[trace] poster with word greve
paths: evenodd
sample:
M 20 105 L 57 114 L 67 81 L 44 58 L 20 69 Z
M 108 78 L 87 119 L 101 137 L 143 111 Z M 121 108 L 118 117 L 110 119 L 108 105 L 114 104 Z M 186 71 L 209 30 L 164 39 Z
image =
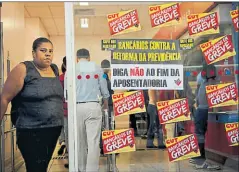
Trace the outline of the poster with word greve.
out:
M 112 97 L 114 110 L 114 114 L 116 117 L 119 116 L 134 114 L 139 113 L 146 112 L 144 97 L 143 91 L 131 91 L 133 92 L 128 92 L 113 94 Z
M 117 13 L 109 14 L 107 15 L 108 25 L 110 30 L 110 34 L 113 35 L 117 35 L 132 32 L 141 30 L 141 27 L 140 22 L 138 17 L 138 13 L 136 9 L 133 10 L 123 11 Z
M 233 45 L 232 39 L 232 35 L 226 35 L 202 44 L 200 44 L 200 47 L 203 53 L 205 60 L 207 63 L 208 64 L 212 64 L 225 59 L 232 56 L 236 55 L 236 52 Z
M 166 142 L 166 145 L 169 157 L 169 161 L 172 162 L 183 160 L 191 158 L 200 156 L 200 151 L 198 146 L 198 142 L 196 136 L 193 134 L 189 135 L 187 135 L 179 137 L 167 139 L 165 142 Z
M 157 64 L 159 65 L 153 64 L 111 64 L 111 88 L 114 90 L 145 90 L 149 89 L 160 90 L 183 90 L 183 65 L 164 64 Z
M 179 24 L 181 15 L 180 14 L 180 8 L 179 3 L 168 3 L 170 4 L 157 5 L 153 6 L 149 6 L 149 12 L 151 24 L 152 27 L 161 27 L 166 26 Z
M 225 126 L 226 133 L 229 145 L 230 146 L 238 146 L 239 144 L 239 130 L 238 132 L 239 123 L 237 122 L 235 123 L 226 123 Z
M 165 124 L 177 122 L 182 121 L 186 121 L 191 119 L 190 116 L 190 112 L 188 104 L 188 100 L 185 98 L 181 99 L 179 99 L 164 101 L 157 102 L 158 116 L 159 116 L 160 124 Z
M 187 16 L 188 27 L 188 31 L 190 36 L 195 36 L 211 34 L 215 34 L 220 32 L 219 29 L 219 24 L 217 12 L 210 12 L 210 13 L 192 14 Z
M 239 15 L 238 17 L 239 10 L 238 9 L 236 10 L 230 11 L 230 14 L 232 19 L 232 23 L 234 27 L 236 32 L 238 32 L 239 28 L 239 17 L 238 19 Z
M 103 148 L 104 154 L 110 154 L 126 152 L 131 152 L 136 150 L 135 143 L 134 130 L 132 129 L 123 129 L 119 130 L 114 130 L 104 131 L 102 132 L 102 136 Z
M 221 107 L 226 106 L 237 105 L 238 103 L 238 93 L 236 83 L 228 83 L 224 84 L 212 85 L 206 86 L 206 91 L 209 108 L 216 107 Z

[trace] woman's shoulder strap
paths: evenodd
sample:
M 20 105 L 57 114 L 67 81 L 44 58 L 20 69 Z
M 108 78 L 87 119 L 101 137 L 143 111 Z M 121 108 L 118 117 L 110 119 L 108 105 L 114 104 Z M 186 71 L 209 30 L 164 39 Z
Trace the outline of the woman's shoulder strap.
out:
M 52 63 L 51 65 L 52 69 L 56 76 L 59 76 L 59 71 L 57 65 L 56 65 Z

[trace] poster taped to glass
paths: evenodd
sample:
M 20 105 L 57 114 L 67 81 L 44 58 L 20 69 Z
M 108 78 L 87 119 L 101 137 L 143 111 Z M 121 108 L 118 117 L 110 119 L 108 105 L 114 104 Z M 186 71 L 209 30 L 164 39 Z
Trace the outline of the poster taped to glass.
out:
M 192 14 L 187 16 L 188 27 L 188 31 L 190 36 L 197 36 L 202 35 L 215 34 L 220 32 L 219 29 L 219 25 L 218 16 L 217 12 L 212 12 L 208 13 Z
M 236 55 L 236 52 L 233 45 L 232 39 L 232 35 L 226 35 L 202 44 L 200 44 L 200 47 L 203 53 L 205 60 L 207 63 L 208 64 L 212 64 L 230 57 L 232 57 Z
M 209 108 L 216 107 L 221 107 L 226 106 L 237 105 L 238 103 L 238 91 L 236 83 L 229 83 L 225 84 L 211 85 L 206 86 L 206 91 Z
M 238 32 L 239 30 L 239 17 L 238 19 L 239 15 L 238 16 L 239 11 L 238 8 L 237 10 L 230 11 L 230 13 L 232 20 L 233 25 L 236 32 Z
M 156 64 L 137 64 L 139 65 L 131 64 L 112 64 L 111 67 L 111 85 L 112 89 L 117 90 L 123 90 L 121 89 L 128 90 L 145 90 L 149 89 L 162 90 L 183 90 L 183 65 L 167 64 L 158 65 Z
M 235 123 L 226 123 L 225 126 L 226 134 L 229 145 L 230 146 L 238 146 L 239 144 L 239 130 L 238 132 L 239 123 L 237 122 Z
M 177 122 L 190 120 L 190 112 L 188 102 L 189 101 L 185 98 L 181 99 L 179 99 L 164 101 L 157 102 L 158 115 L 159 117 L 160 124 L 165 124 Z
M 104 154 L 112 154 L 116 153 L 129 152 L 136 151 L 135 140 L 134 134 L 134 130 L 132 129 L 123 129 L 121 130 L 114 130 L 104 131 L 102 132 L 102 136 L 103 148 Z
M 179 46 L 180 50 L 191 50 L 194 46 L 194 39 L 190 38 L 188 39 L 180 39 L 179 42 Z
M 200 156 L 200 152 L 197 139 L 195 135 L 193 134 L 189 135 L 187 135 L 179 137 L 174 138 L 170 138 L 165 141 L 168 153 L 169 159 L 170 162 L 174 162 Z
M 115 117 L 119 116 L 135 114 L 139 113 L 146 112 L 144 97 L 143 91 L 142 90 L 140 91 L 135 91 L 120 93 L 113 94 L 112 96 L 114 111 L 114 115 Z
M 170 4 L 166 4 L 151 6 L 149 6 L 149 13 L 150 17 L 151 25 L 153 28 L 156 27 L 162 27 L 167 26 L 176 25 L 180 23 L 180 19 L 181 15 L 180 12 L 180 7 L 179 3 L 168 3 Z
M 110 34 L 113 35 L 117 35 L 126 33 L 133 32 L 141 30 L 141 27 L 140 22 L 138 17 L 138 13 L 136 9 L 132 10 L 124 11 L 121 11 L 117 13 L 108 14 L 107 16 L 108 24 L 110 30 Z

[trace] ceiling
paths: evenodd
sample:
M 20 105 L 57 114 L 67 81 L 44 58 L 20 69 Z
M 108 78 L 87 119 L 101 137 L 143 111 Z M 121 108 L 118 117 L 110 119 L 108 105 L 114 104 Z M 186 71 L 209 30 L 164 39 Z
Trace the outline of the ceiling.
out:
M 93 35 L 102 36 L 110 36 L 109 30 L 107 22 L 107 14 L 118 12 L 122 10 L 137 9 L 142 28 L 142 30 L 150 32 L 152 30 L 149 18 L 148 11 L 148 6 L 156 4 L 162 4 L 162 2 L 89 2 L 89 6 L 80 6 L 76 2 L 74 6 L 74 10 L 77 10 L 81 14 L 74 15 L 75 29 L 75 33 L 77 36 L 88 35 L 95 36 Z M 46 30 L 50 36 L 61 36 L 65 35 L 65 21 L 64 17 L 65 15 L 64 6 L 64 2 L 24 2 L 25 10 L 25 18 L 39 18 Z M 87 17 L 89 20 L 89 28 L 80 28 L 80 18 Z

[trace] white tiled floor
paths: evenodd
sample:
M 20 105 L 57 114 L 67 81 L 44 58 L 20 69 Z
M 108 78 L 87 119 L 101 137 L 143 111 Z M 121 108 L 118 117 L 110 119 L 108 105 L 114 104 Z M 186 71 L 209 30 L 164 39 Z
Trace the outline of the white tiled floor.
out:
M 189 164 L 187 160 L 182 161 L 173 163 L 169 163 L 168 158 L 167 151 L 165 150 L 144 150 L 146 145 L 146 140 L 137 137 L 136 142 L 136 148 L 142 151 L 131 152 L 129 153 L 122 153 L 118 156 L 116 161 L 119 172 L 204 172 L 204 170 L 195 170 L 193 166 L 194 165 Z M 67 163 L 67 159 L 58 159 L 57 152 L 60 146 L 58 144 L 53 155 L 53 159 L 51 161 L 49 165 L 49 171 L 47 172 L 68 172 L 68 170 L 64 166 L 65 163 Z M 106 172 L 106 157 L 101 157 L 100 160 L 100 172 Z M 217 172 L 237 172 L 224 166 L 223 169 Z M 26 172 L 24 164 L 17 172 Z
M 191 164 L 189 164 L 187 160 L 179 162 L 171 163 L 168 162 L 168 159 L 167 152 L 162 150 L 150 150 L 146 151 L 140 151 L 128 153 L 123 153 L 118 156 L 117 157 L 117 165 L 119 172 L 205 172 L 202 170 L 195 170 Z M 50 162 L 49 168 L 49 172 L 69 172 L 67 171 L 69 170 L 64 168 L 64 164 L 68 162 L 67 161 L 66 159 L 57 160 L 55 159 Z M 102 172 L 106 172 L 106 158 L 101 156 L 100 161 L 100 171 Z M 219 171 L 220 172 L 236 172 L 232 170 L 224 167 L 224 169 Z M 25 172 L 25 168 L 24 166 L 17 172 Z M 56 156 L 56 153 L 58 149 L 56 149 L 56 150 L 53 157 Z

